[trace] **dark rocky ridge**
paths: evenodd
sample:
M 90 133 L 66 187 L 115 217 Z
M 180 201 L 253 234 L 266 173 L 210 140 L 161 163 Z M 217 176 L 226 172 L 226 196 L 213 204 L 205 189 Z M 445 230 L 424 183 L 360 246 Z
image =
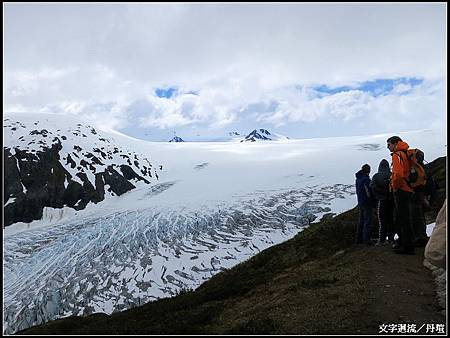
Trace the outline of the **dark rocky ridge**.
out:
M 152 177 L 152 166 L 148 160 L 139 158 L 136 154 L 128 153 L 117 147 L 113 147 L 106 145 L 100 149 L 96 147 L 84 149 L 77 144 L 71 146 L 67 137 L 59 129 L 55 132 L 50 128 L 34 129 L 38 123 L 34 123 L 33 128 L 28 128 L 23 122 L 15 122 L 4 125 L 4 130 L 12 132 L 13 137 L 19 130 L 26 133 L 17 138 L 17 144 L 13 143 L 12 147 L 4 146 L 4 227 L 17 222 L 23 222 L 28 223 L 42 218 L 44 207 L 61 208 L 65 206 L 78 210 L 84 209 L 89 202 L 97 203 L 103 201 L 107 191 L 112 195 L 120 195 L 136 187 L 130 180 L 139 181 L 149 184 Z M 77 138 L 92 138 L 92 144 L 105 143 L 110 143 L 109 139 L 100 136 L 94 128 L 79 124 L 70 141 L 75 143 Z M 32 150 L 27 147 L 34 144 L 39 146 L 38 150 Z M 67 147 L 74 150 L 67 154 Z M 155 179 L 159 178 L 154 171 Z M 64 145 L 66 153 L 62 151 Z M 123 164 L 123 158 L 127 164 Z
M 175 136 L 168 142 L 176 142 L 174 143 L 180 142 L 184 142 L 184 141 L 181 137 Z
M 73 180 L 72 176 L 60 162 L 58 145 L 36 153 L 36 155 L 17 149 L 14 156 L 9 148 L 4 148 L 5 170 L 5 177 L 4 194 L 5 202 L 4 213 L 6 226 L 16 222 L 29 222 L 41 219 L 44 207 L 62 208 L 64 206 L 72 207 L 76 210 L 84 209 L 89 202 L 97 203 L 103 200 L 105 195 L 105 185 L 109 185 L 108 190 L 119 196 L 135 187 L 129 180 L 134 179 L 141 180 L 148 184 L 150 182 L 138 174 L 129 165 L 120 165 L 120 173 L 110 165 L 104 172 L 95 173 L 95 186 L 89 181 L 86 174 L 81 172 L 76 175 L 84 183 L 81 184 Z M 67 179 L 68 185 L 63 184 Z M 26 190 L 23 192 L 22 183 Z M 8 202 L 14 198 L 14 202 Z
M 244 138 L 246 139 L 241 140 L 241 142 L 248 141 L 254 142 L 257 140 L 272 140 L 270 132 L 265 129 L 261 129 L 257 130 L 255 129 Z

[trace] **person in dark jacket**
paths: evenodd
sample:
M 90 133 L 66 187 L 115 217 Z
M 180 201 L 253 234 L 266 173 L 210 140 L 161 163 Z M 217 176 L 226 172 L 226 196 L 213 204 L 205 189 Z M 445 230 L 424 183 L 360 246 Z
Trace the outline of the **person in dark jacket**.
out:
M 383 158 L 379 165 L 378 171 L 372 178 L 370 185 L 370 189 L 377 202 L 376 206 L 379 228 L 379 234 L 378 245 L 381 245 L 385 243 L 387 237 L 390 242 L 393 242 L 395 233 L 394 229 L 393 214 L 393 197 L 389 187 L 390 178 L 391 174 L 389 162 Z
M 360 210 L 360 216 L 357 231 L 356 245 L 363 243 L 367 245 L 371 245 L 371 230 L 373 206 L 373 199 L 372 195 L 370 191 L 370 167 L 368 164 L 364 164 L 361 169 L 355 174 L 356 178 L 356 191 L 358 203 L 358 206 Z

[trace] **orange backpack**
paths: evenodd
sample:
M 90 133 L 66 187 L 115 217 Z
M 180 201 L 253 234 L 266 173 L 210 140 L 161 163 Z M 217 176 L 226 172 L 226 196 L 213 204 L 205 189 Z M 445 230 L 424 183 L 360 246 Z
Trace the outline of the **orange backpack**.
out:
M 410 167 L 409 174 L 407 181 L 411 188 L 415 189 L 422 186 L 425 186 L 426 182 L 426 175 L 424 167 L 424 153 L 419 149 L 409 149 L 405 152 L 408 158 Z

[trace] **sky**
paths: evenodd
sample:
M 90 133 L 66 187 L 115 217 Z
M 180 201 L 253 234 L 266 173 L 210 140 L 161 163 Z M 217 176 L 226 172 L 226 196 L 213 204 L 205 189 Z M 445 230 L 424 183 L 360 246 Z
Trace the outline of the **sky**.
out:
M 113 129 L 134 137 L 152 141 L 167 141 L 176 135 L 187 141 L 208 141 L 221 140 L 231 132 L 237 132 L 244 136 L 258 127 L 293 138 L 307 138 L 360 135 L 434 128 L 446 128 L 447 44 L 447 3 L 428 3 L 193 3 L 78 4 L 70 3 L 4 3 L 3 66 L 4 112 L 46 112 L 75 115 L 103 129 Z

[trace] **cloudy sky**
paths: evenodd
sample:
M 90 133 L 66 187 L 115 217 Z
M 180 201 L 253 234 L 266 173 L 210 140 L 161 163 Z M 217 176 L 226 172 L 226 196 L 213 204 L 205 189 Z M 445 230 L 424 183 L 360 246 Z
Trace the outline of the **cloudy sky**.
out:
M 358 135 L 446 126 L 447 7 L 445 3 L 343 4 L 267 4 L 181 4 L 25 4 L 5 3 L 4 8 L 4 112 L 48 112 L 77 115 L 103 128 L 112 128 L 136 137 L 156 141 L 168 140 L 175 134 L 189 141 L 217 139 L 232 131 L 245 134 L 256 128 L 263 128 L 295 138 Z

